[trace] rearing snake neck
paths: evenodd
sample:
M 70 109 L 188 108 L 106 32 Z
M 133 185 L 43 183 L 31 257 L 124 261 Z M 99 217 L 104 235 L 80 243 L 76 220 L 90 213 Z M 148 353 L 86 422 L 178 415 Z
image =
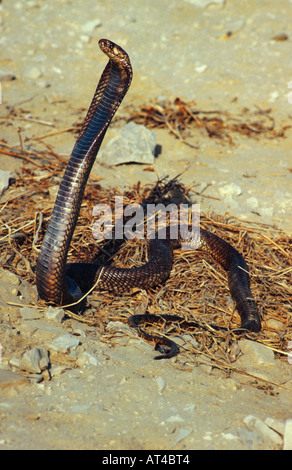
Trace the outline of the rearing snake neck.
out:
M 162 282 L 169 276 L 172 266 L 173 241 L 156 239 L 149 242 L 149 261 L 141 267 L 128 269 L 85 263 L 76 263 L 66 264 L 67 254 L 79 213 L 84 190 L 94 161 L 108 127 L 130 85 L 132 78 L 132 69 L 128 55 L 122 48 L 108 40 L 102 38 L 98 43 L 102 51 L 110 58 L 104 70 L 97 87 L 83 125 L 72 152 L 59 189 L 52 214 L 37 261 L 36 270 L 37 289 L 40 297 L 50 304 L 65 305 L 77 302 L 99 279 L 98 288 L 118 292 L 128 291 L 132 287 L 148 288 Z M 230 292 L 241 318 L 241 327 L 256 332 L 260 331 L 261 326 L 257 307 L 250 291 L 248 269 L 242 255 L 233 247 L 213 233 L 200 229 L 199 249 L 208 253 L 227 270 Z M 133 321 L 132 326 L 138 326 Z

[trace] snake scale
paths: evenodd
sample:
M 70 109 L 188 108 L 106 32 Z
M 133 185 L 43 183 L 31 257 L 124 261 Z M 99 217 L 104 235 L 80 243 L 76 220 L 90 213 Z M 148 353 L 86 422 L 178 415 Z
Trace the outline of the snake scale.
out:
M 99 44 L 102 51 L 108 56 L 109 60 L 102 74 L 80 132 L 73 149 L 60 185 L 49 224 L 45 234 L 36 264 L 36 282 L 40 298 L 52 305 L 66 305 L 78 302 L 98 280 L 98 288 L 118 293 L 136 287 L 147 289 L 160 283 L 167 279 L 172 268 L 173 250 L 180 240 L 160 239 L 156 238 L 149 241 L 149 261 L 142 266 L 128 269 L 111 266 L 102 266 L 92 263 L 66 263 L 67 255 L 79 213 L 85 188 L 91 169 L 108 127 L 121 102 L 128 90 L 132 79 L 132 68 L 128 55 L 121 47 L 106 39 L 100 39 Z M 248 270 L 244 257 L 232 246 L 211 232 L 201 229 L 198 248 L 211 255 L 227 272 L 230 292 L 241 318 L 241 328 L 256 332 L 260 331 L 261 327 L 260 319 L 256 303 L 251 294 Z M 138 328 L 140 323 L 145 321 L 147 314 L 141 316 L 140 320 L 130 321 L 131 326 Z M 80 310 L 79 304 L 74 310 Z

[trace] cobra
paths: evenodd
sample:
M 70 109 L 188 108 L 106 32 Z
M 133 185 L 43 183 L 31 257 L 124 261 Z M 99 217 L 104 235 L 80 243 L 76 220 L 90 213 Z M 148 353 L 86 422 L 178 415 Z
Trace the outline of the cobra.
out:
M 91 169 L 104 137 L 112 119 L 129 88 L 132 78 L 132 68 L 128 55 L 121 47 L 106 39 L 100 39 L 99 44 L 102 51 L 108 56 L 109 60 L 101 76 L 80 132 L 73 149 L 60 185 L 49 224 L 45 234 L 36 264 L 36 283 L 40 298 L 49 304 L 66 305 L 78 302 L 99 280 L 98 287 L 115 293 L 126 291 L 133 287 L 147 289 L 165 281 L 170 274 L 173 260 L 173 249 L 178 246 L 179 240 L 161 239 L 157 237 L 149 242 L 149 261 L 141 267 L 128 268 L 120 268 L 113 266 L 103 266 L 92 263 L 67 263 L 67 255 L 77 221 L 84 192 Z M 198 248 L 213 257 L 227 272 L 230 292 L 241 318 L 241 327 L 254 332 L 259 332 L 261 328 L 260 317 L 256 303 L 251 294 L 248 268 L 243 256 L 233 247 L 214 233 L 201 229 Z M 80 309 L 80 303 L 75 309 Z

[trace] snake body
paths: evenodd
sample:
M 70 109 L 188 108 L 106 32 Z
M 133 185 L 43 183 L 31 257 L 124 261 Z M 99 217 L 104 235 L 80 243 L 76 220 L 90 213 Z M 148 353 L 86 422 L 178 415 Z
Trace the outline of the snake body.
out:
M 149 261 L 142 266 L 129 269 L 88 263 L 66 263 L 67 255 L 74 230 L 76 225 L 85 188 L 91 169 L 108 127 L 130 85 L 132 78 L 132 68 L 128 55 L 122 48 L 108 40 L 100 39 L 99 44 L 102 51 L 108 56 L 109 60 L 100 79 L 82 127 L 70 157 L 59 189 L 50 221 L 38 257 L 36 267 L 36 280 L 39 296 L 49 304 L 66 305 L 76 302 L 98 281 L 98 288 L 116 292 L 129 291 L 133 286 L 147 289 L 164 281 L 169 275 L 172 267 L 173 250 L 180 240 L 160 239 L 156 237 L 149 242 Z M 257 333 L 261 327 L 258 309 L 250 291 L 248 270 L 245 260 L 236 249 L 213 233 L 201 229 L 198 248 L 211 255 L 227 271 L 230 291 L 241 318 L 241 327 Z

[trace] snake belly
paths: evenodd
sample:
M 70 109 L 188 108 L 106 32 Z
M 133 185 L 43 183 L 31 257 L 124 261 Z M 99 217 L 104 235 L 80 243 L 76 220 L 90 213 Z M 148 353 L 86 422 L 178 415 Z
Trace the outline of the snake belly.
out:
M 78 302 L 98 280 L 98 288 L 116 293 L 128 291 L 133 287 L 148 289 L 168 279 L 172 267 L 174 242 L 169 239 L 162 240 L 157 237 L 149 242 L 149 261 L 142 266 L 128 269 L 89 263 L 67 263 L 67 256 L 70 244 L 77 221 L 84 192 L 89 175 L 105 134 L 112 119 L 129 88 L 132 78 L 132 69 L 129 57 L 121 47 L 106 39 L 100 39 L 99 44 L 102 51 L 108 56 L 109 60 L 101 76 L 91 103 L 67 165 L 57 196 L 49 224 L 45 234 L 36 264 L 36 283 L 40 298 L 52 305 L 66 305 Z M 241 327 L 256 332 L 260 331 L 261 323 L 256 303 L 251 294 L 248 270 L 245 260 L 236 249 L 213 233 L 201 229 L 198 248 L 209 254 L 227 271 L 230 292 L 241 318 Z M 80 304 L 71 309 L 80 310 Z

